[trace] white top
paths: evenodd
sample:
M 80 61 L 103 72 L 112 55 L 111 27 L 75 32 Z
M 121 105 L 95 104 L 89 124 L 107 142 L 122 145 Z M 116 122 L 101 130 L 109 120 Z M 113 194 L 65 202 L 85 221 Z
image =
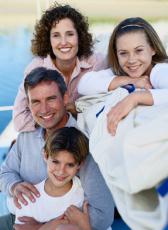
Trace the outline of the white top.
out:
M 80 81 L 78 87 L 78 93 L 82 95 L 88 95 L 92 94 L 108 92 L 108 88 L 110 83 L 115 77 L 115 76 L 111 69 L 105 69 L 107 70 L 95 71 L 94 71 L 86 73 Z M 159 63 L 154 66 L 150 74 L 150 80 L 153 87 L 153 89 L 149 89 L 152 95 L 154 103 L 154 105 L 160 105 L 166 103 L 168 103 L 168 63 Z
M 47 194 L 44 189 L 45 180 L 36 185 L 35 185 L 41 195 L 38 199 L 37 197 L 35 204 L 29 201 L 27 206 L 22 205 L 21 209 L 16 208 L 13 202 L 13 198 L 8 198 L 7 201 L 8 208 L 10 212 L 16 215 L 15 223 L 17 223 L 21 224 L 17 218 L 23 216 L 27 216 L 32 217 L 38 221 L 39 222 L 47 222 L 63 214 L 68 207 L 73 204 L 74 205 L 80 208 L 81 208 L 84 200 L 84 192 L 80 182 L 79 178 L 75 176 L 73 179 L 73 184 L 71 188 L 67 193 L 62 196 L 57 197 L 53 197 Z M 26 200 L 28 200 L 27 197 Z

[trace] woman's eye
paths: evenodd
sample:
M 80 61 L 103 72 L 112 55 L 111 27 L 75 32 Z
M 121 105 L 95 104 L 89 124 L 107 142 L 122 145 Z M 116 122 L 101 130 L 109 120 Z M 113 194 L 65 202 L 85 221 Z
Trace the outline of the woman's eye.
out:
M 74 36 L 74 33 L 73 32 L 69 32 L 68 35 L 69 36 Z
M 59 34 L 53 34 L 53 37 L 59 37 Z

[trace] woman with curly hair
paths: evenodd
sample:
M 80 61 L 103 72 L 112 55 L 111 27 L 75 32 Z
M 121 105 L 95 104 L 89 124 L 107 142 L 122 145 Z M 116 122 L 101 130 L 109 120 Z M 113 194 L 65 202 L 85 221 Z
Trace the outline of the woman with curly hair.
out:
M 93 54 L 93 44 L 92 35 L 88 31 L 89 26 L 87 19 L 80 12 L 68 5 L 62 5 L 55 3 L 52 7 L 45 11 L 41 18 L 35 26 L 34 37 L 32 40 L 32 45 L 31 49 L 33 54 L 35 57 L 25 70 L 24 77 L 34 68 L 42 66 L 49 69 L 55 69 L 61 73 L 66 83 L 68 91 L 69 101 L 67 107 L 72 104 L 79 96 L 77 90 L 78 82 L 85 73 L 92 70 L 98 70 L 106 68 L 106 63 L 100 54 Z M 13 114 L 14 124 L 17 131 L 30 131 L 35 129 L 35 125 L 28 108 L 28 104 L 23 85 L 23 82 L 16 97 Z

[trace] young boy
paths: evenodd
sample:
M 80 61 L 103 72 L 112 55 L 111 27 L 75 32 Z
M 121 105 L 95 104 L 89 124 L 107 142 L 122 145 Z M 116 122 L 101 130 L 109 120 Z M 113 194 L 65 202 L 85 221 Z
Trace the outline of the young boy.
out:
M 59 223 L 66 223 L 68 218 L 64 214 L 68 207 L 72 205 L 81 208 L 83 204 L 84 198 L 84 193 L 79 179 L 76 175 L 82 163 L 86 158 L 89 151 L 88 144 L 88 140 L 86 136 L 80 131 L 73 127 L 65 127 L 60 129 L 59 129 L 50 136 L 48 138 L 44 147 L 44 153 L 47 165 L 48 178 L 39 183 L 40 184 L 35 185 L 41 195 L 34 203 L 29 202 L 27 206 L 24 206 L 20 209 L 16 208 L 11 198 L 8 199 L 8 207 L 10 212 L 16 215 L 16 219 L 15 223 L 20 223 L 17 217 L 27 216 L 32 217 L 36 220 L 43 223 L 55 218 L 62 216 L 63 217 L 58 219 L 67 220 Z

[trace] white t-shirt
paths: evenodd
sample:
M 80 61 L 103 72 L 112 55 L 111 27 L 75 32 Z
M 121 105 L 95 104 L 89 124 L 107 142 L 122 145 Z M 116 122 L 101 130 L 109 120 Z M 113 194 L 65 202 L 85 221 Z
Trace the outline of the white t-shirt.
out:
M 57 217 L 63 214 L 68 207 L 73 204 L 74 205 L 80 208 L 82 207 L 84 199 L 84 192 L 79 178 L 75 176 L 73 179 L 73 184 L 71 188 L 67 193 L 62 196 L 56 197 L 49 196 L 44 190 L 44 188 L 45 180 L 36 185 L 35 185 L 41 195 L 38 199 L 37 197 L 35 204 L 29 201 L 27 206 L 22 205 L 21 209 L 16 208 L 16 207 L 13 202 L 13 198 L 8 198 L 7 201 L 8 208 L 10 212 L 16 215 L 15 223 L 17 223 L 21 224 L 17 218 L 19 217 L 26 216 L 32 217 L 38 221 L 39 222 L 48 222 L 48 221 Z M 27 197 L 26 200 L 28 200 Z
M 111 69 L 107 69 L 105 70 L 88 72 L 83 76 L 78 85 L 78 93 L 81 95 L 89 95 L 93 94 L 100 93 L 108 92 L 108 88 L 110 83 L 115 77 L 115 76 Z M 150 80 L 153 87 L 150 91 L 152 95 L 154 103 L 154 105 L 160 105 L 166 103 L 168 103 L 168 63 L 159 63 L 154 66 L 150 74 Z

